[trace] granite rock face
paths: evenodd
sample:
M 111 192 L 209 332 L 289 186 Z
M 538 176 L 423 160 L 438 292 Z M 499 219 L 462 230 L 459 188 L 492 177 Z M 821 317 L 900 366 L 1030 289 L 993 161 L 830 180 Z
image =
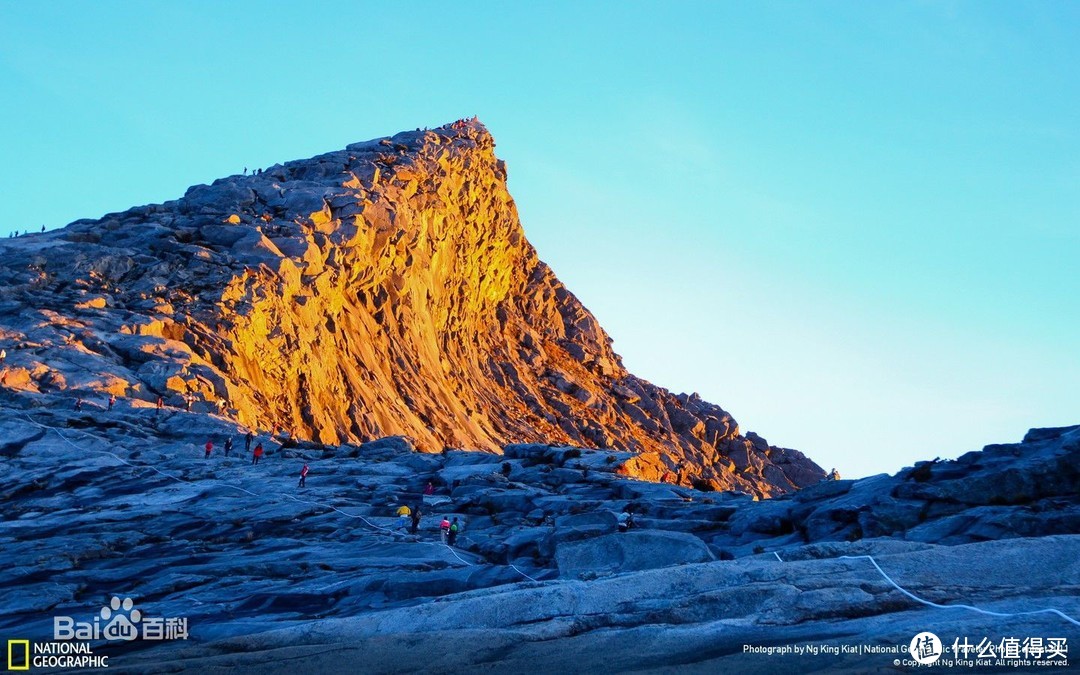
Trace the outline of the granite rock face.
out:
M 364 672 L 535 672 L 537 662 L 552 672 L 838 672 L 893 672 L 893 654 L 807 658 L 745 654 L 743 645 L 905 645 L 917 633 L 930 628 L 944 640 L 1021 635 L 1080 638 L 1076 628 L 1052 613 L 1002 617 L 923 606 L 895 589 L 863 556 L 870 555 L 902 587 L 935 604 L 968 604 L 1007 614 L 1054 608 L 1075 617 L 1080 613 L 1080 492 L 1070 479 L 1080 462 L 1080 428 L 1032 431 L 1026 441 L 858 481 L 833 481 L 771 500 L 632 479 L 618 470 L 631 453 L 534 444 L 507 446 L 501 454 L 458 451 L 419 453 L 402 437 L 333 446 L 260 433 L 252 441 L 268 451 L 254 466 L 240 428 L 217 415 L 120 403 L 108 411 L 91 402 L 74 411 L 65 394 L 5 394 L 0 400 L 0 500 L 4 505 L 0 542 L 0 634 L 48 639 L 53 615 L 87 617 L 116 594 L 133 598 L 148 616 L 186 616 L 192 636 L 187 642 L 94 645 L 120 672 L 223 672 L 239 667 L 261 672 L 360 670 Z M 404 503 L 424 512 L 416 534 L 404 531 L 394 512 Z M 453 549 L 440 543 L 439 522 L 445 515 L 465 526 Z M 617 513 L 633 511 L 636 528 L 617 533 Z M 297 487 L 300 466 L 311 468 L 304 488 Z M 224 439 L 234 439 L 234 451 L 225 458 Z M 1017 488 L 1003 503 L 1000 485 Z
M 251 428 L 288 430 L 296 437 L 334 445 L 402 434 L 425 453 L 447 447 L 499 451 L 505 444 L 537 442 L 631 451 L 623 469 L 627 475 L 719 490 L 736 489 L 765 498 L 821 481 L 824 471 L 797 451 L 771 446 L 758 435 L 742 435 L 732 415 L 695 395 L 674 394 L 627 373 L 598 322 L 540 259 L 524 235 L 492 137 L 479 121 L 452 128 L 410 132 L 191 188 L 177 200 L 75 222 L 62 230 L 0 241 L 0 343 L 9 353 L 3 388 L 98 398 L 109 394 L 179 407 L 190 396 L 193 410 L 218 413 Z

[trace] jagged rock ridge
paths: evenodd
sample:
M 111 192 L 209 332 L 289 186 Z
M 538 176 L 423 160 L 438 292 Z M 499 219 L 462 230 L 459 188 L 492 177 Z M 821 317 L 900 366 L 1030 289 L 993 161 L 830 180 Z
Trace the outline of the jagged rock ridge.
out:
M 762 497 L 816 483 L 823 470 L 797 451 L 773 447 L 755 434 L 744 436 L 728 412 L 693 395 L 675 395 L 628 373 L 598 322 L 561 283 L 525 238 L 491 136 L 478 121 L 455 128 L 401 133 L 309 159 L 274 166 L 254 176 L 233 176 L 190 188 L 182 199 L 73 223 L 61 231 L 0 242 L 0 338 L 10 349 L 6 386 L 32 391 L 109 392 L 150 402 L 162 395 L 175 406 L 190 392 L 199 411 L 215 409 L 251 427 L 284 430 L 328 444 L 404 434 L 425 452 L 452 447 L 497 451 L 509 442 L 543 442 L 629 450 L 638 454 L 624 466 L 628 474 L 657 481 L 667 472 L 678 482 L 716 489 L 740 489 Z

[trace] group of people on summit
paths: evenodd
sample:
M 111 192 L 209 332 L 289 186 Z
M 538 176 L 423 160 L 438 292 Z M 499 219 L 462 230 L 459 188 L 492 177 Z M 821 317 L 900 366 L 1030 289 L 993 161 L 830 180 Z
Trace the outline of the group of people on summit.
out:
M 462 129 L 469 125 L 472 122 L 476 121 L 477 118 L 475 117 L 468 119 L 465 118 L 459 119 L 451 123 L 445 124 L 440 128 L 444 129 L 451 129 L 455 130 Z
M 17 238 L 15 237 L 26 236 L 30 234 L 30 229 L 26 229 L 21 236 L 18 230 L 15 230 L 9 233 L 9 238 Z M 42 233 L 46 232 L 46 227 L 43 223 L 40 230 Z

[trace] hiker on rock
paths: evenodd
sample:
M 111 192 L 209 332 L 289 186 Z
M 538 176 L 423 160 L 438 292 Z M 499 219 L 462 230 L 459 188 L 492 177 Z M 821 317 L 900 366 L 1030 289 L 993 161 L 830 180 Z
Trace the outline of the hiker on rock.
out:
M 399 521 L 399 526 L 403 531 L 407 531 L 410 519 L 411 510 L 408 506 L 403 504 L 396 511 Z
M 833 468 L 828 476 L 828 480 L 836 481 L 841 479 L 840 475 L 836 468 Z
M 252 465 L 257 465 L 259 461 L 263 455 L 264 450 L 262 445 L 260 441 L 256 446 L 253 453 L 253 458 Z
M 186 394 L 184 398 L 185 398 L 185 410 L 190 413 L 193 401 L 193 396 L 190 394 Z
M 162 410 L 164 406 L 163 397 L 159 396 L 157 399 L 156 403 L 156 407 L 157 411 L 161 411 Z
M 455 516 L 448 529 L 447 540 L 447 544 L 450 546 L 454 546 L 458 535 L 461 528 L 458 521 L 458 517 Z
M 446 545 L 451 525 L 450 521 L 445 515 L 440 524 L 440 530 L 442 543 Z
M 299 480 L 298 487 L 305 487 L 306 480 L 309 470 L 309 466 L 305 463 L 302 468 L 300 472 L 300 476 Z
M 228 457 L 233 447 L 233 441 L 231 436 L 227 437 L 224 443 L 224 453 L 225 457 Z
M 107 408 L 110 412 L 111 411 L 115 405 L 116 401 L 116 396 L 114 395 L 110 395 L 108 402 Z
M 212 440 L 207 440 L 205 447 L 205 459 L 209 459 L 211 455 L 213 448 L 213 444 Z
M 245 453 L 250 451 L 252 442 L 254 437 L 253 433 L 249 430 L 245 437 Z
M 413 508 L 410 518 L 411 518 L 411 523 L 410 532 L 413 534 L 417 534 L 421 517 L 421 513 L 420 506 L 418 505 Z
M 620 533 L 624 533 L 635 526 L 633 515 L 628 506 L 618 517 L 618 530 Z
M 5 363 L 7 354 L 5 349 L 0 349 L 0 364 Z
M 80 411 L 82 410 L 83 402 L 81 398 L 77 398 L 75 403 L 74 410 L 76 411 Z
M 434 495 L 435 489 L 433 484 L 430 480 L 424 490 L 423 494 L 426 496 L 430 496 Z

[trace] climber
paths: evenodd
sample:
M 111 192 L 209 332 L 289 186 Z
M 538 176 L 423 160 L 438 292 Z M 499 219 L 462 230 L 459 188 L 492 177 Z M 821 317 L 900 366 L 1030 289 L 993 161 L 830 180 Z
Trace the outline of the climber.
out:
M 248 170 L 247 166 L 243 167 L 243 175 L 245 175 L 246 177 Z
M 300 472 L 300 477 L 298 487 L 305 487 L 306 480 L 309 470 L 309 466 L 305 463 L 302 468 Z
M 836 468 L 833 468 L 828 476 L 828 480 L 836 481 L 841 479 L 840 475 Z
M 185 404 L 185 408 L 190 413 L 193 401 L 193 396 L 189 393 L 184 395 Z
M 224 443 L 224 453 L 225 457 L 228 457 L 233 447 L 233 441 L 231 437 L 227 437 Z
M 423 494 L 426 496 L 430 496 L 434 495 L 435 489 L 433 483 L 430 480 L 424 490 Z
M 618 531 L 622 534 L 635 526 L 633 515 L 629 506 L 618 516 Z
M 458 517 L 455 516 L 448 529 L 447 545 L 453 546 L 455 543 L 460 530 L 460 526 L 458 522 Z
M 413 534 L 417 534 L 422 513 L 421 515 L 420 505 L 419 504 L 414 507 L 410 516 L 411 520 L 411 524 L 410 531 Z
M 403 531 L 407 531 L 410 519 L 411 510 L 408 506 L 403 504 L 396 511 L 399 521 L 399 526 Z
M 254 437 L 253 433 L 249 430 L 245 437 L 245 453 L 250 451 L 252 442 Z
M 263 455 L 264 451 L 261 442 L 256 445 L 253 454 L 253 458 L 252 465 L 256 465 L 259 461 Z
M 75 404 L 74 408 L 77 412 L 82 410 L 83 402 L 81 398 L 77 398 Z
M 6 350 L 2 349 L 0 349 L 0 364 L 4 363 L 6 360 Z
M 41 227 L 41 231 L 43 234 L 46 230 L 46 226 L 43 224 Z
M 108 405 L 107 410 L 111 411 L 115 405 L 116 401 L 116 399 L 115 395 L 110 395 L 109 399 L 108 400 Z
M 207 440 L 205 447 L 205 459 L 209 459 L 213 448 L 212 440 Z
M 156 403 L 156 407 L 158 411 L 162 410 L 164 406 L 163 397 L 159 396 L 157 399 Z
M 451 523 L 445 515 L 440 524 L 440 530 L 442 543 L 446 544 L 448 539 Z

